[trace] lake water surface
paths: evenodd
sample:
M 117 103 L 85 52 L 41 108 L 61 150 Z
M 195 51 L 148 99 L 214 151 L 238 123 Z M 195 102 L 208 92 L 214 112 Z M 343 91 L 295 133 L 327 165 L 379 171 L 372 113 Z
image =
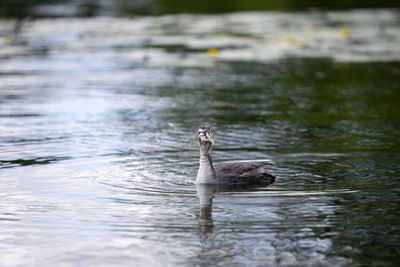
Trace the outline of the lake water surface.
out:
M 305 13 L 242 13 L 208 16 L 181 15 L 127 19 L 96 18 L 76 19 L 1 20 L 0 27 L 0 252 L 2 266 L 277 266 L 342 266 L 355 265 L 394 266 L 400 261 L 400 62 L 400 12 L 392 10 L 361 11 Z M 266 187 L 215 192 L 213 188 L 196 188 L 195 181 L 199 153 L 195 138 L 197 126 L 209 123 L 215 130 L 214 163 L 249 161 L 264 167 L 278 177 L 275 183 Z M 208 206 L 201 208 L 199 198 L 207 198 Z

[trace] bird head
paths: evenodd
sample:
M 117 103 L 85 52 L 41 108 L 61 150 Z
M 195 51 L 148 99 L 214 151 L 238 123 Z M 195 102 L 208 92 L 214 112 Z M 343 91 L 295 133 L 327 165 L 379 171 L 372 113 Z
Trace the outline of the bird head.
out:
M 197 141 L 198 141 L 200 145 L 205 145 L 210 144 L 208 145 L 214 144 L 213 136 L 214 132 L 210 127 L 206 126 L 200 126 L 197 133 Z

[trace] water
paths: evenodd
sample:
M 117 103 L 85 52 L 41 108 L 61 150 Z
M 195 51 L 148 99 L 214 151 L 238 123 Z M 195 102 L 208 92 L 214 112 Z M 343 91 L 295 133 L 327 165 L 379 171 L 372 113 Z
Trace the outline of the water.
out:
M 395 266 L 400 256 L 399 203 L 400 136 L 399 51 L 396 42 L 399 37 L 399 12 L 391 10 L 302 14 L 266 13 L 243 13 L 213 16 L 195 16 L 189 15 L 116 19 L 105 18 L 20 21 L 6 20 L 0 21 L 0 225 L 0 250 L 4 266 L 38 265 L 57 266 L 173 266 L 206 266 L 210 265 L 249 266 L 301 265 L 320 266 L 375 265 Z M 212 188 L 196 188 L 194 182 L 198 164 L 198 148 L 194 137 L 198 126 L 205 123 L 215 127 L 214 163 L 250 161 L 262 166 L 279 177 L 271 186 L 244 190 L 216 191 Z M 207 205 L 201 208 L 199 199 L 205 199 Z M 217 52 L 206 53 L 209 48 L 218 48 Z

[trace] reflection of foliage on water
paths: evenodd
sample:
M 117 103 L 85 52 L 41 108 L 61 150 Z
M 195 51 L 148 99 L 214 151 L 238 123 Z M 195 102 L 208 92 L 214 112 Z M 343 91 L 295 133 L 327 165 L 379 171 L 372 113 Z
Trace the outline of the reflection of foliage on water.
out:
M 326 168 L 326 173 L 338 173 L 337 177 L 332 177 L 329 183 L 333 186 L 354 189 L 354 193 L 344 195 L 333 203 L 342 207 L 336 210 L 334 218 L 335 227 L 332 231 L 340 233 L 333 240 L 333 250 L 339 255 L 353 259 L 361 265 L 369 265 L 372 261 L 376 265 L 396 265 L 399 257 L 397 246 L 400 234 L 398 227 L 388 227 L 388 225 L 397 225 L 399 213 L 397 202 L 399 197 L 397 180 L 399 176 L 399 167 L 400 160 L 398 154 L 367 153 L 369 154 L 355 154 L 351 157 L 344 157 L 340 160 L 332 160 L 330 166 Z M 339 173 L 339 167 L 345 175 Z M 377 172 L 378 168 L 383 171 Z M 345 179 L 338 179 L 340 176 Z
M 267 140 L 279 132 L 280 138 L 276 139 L 274 150 L 284 151 L 288 149 L 293 150 L 293 146 L 297 147 L 298 152 L 314 150 L 321 152 L 397 152 L 400 146 L 399 141 L 394 136 L 399 127 L 400 109 L 398 105 L 400 96 L 397 91 L 397 73 L 400 67 L 399 63 L 340 64 L 325 60 L 288 60 L 269 65 L 236 63 L 218 65 L 215 69 L 183 70 L 175 73 L 174 87 L 164 89 L 159 93 L 173 97 L 179 95 L 180 99 L 174 111 L 180 113 L 180 124 L 191 125 L 200 118 L 193 118 L 192 113 L 187 111 L 188 107 L 195 110 L 201 110 L 199 116 L 220 128 L 228 128 L 236 124 L 247 124 L 254 129 L 255 137 L 260 135 L 260 149 L 271 147 Z M 196 82 L 192 89 L 183 87 L 182 77 L 192 77 Z M 174 114 L 164 114 L 168 119 L 177 118 Z

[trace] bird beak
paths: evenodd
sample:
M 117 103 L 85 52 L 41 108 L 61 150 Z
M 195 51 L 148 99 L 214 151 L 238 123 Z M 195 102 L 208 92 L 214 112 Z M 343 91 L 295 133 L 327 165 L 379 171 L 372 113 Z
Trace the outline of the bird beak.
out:
M 214 141 L 212 137 L 209 133 L 206 133 L 206 136 L 209 141 L 213 144 L 214 144 Z

